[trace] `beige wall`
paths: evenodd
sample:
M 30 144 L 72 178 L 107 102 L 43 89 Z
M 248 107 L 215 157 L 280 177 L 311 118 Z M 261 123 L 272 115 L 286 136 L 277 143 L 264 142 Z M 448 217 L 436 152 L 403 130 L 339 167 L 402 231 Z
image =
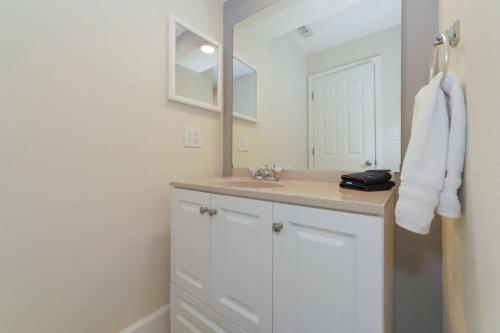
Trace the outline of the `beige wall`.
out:
M 500 170 L 500 151 L 498 147 L 500 128 L 500 68 L 497 63 L 500 52 L 500 25 L 500 2 L 496 0 L 442 0 L 440 6 L 440 25 L 443 30 L 456 19 L 460 18 L 462 39 L 458 50 L 451 50 L 451 69 L 459 74 L 465 87 L 468 110 L 468 131 L 466 164 L 462 194 L 464 217 L 458 221 L 444 221 L 443 238 L 444 250 L 445 324 L 447 333 L 479 333 L 500 332 L 500 245 L 500 181 L 498 177 Z
M 0 114 L 0 332 L 83 332 L 102 333 L 116 332 L 145 316 L 168 302 L 169 258 L 169 180 L 190 176 L 217 176 L 221 168 L 221 114 L 166 102 L 165 86 L 166 14 L 171 12 L 217 39 L 221 36 L 222 4 L 215 0 L 72 1 L 58 0 L 34 1 L 5 0 L 0 2 Z M 186 124 L 202 128 L 203 144 L 202 149 L 186 149 L 182 147 L 183 128 Z
M 270 41 L 261 40 L 253 36 L 249 37 L 240 32 L 235 27 L 234 50 L 236 55 L 253 66 L 257 69 L 258 120 L 257 124 L 236 118 L 233 121 L 233 159 L 234 167 L 244 167 L 270 165 L 276 163 L 281 166 L 289 166 L 295 169 L 307 169 L 307 63 L 305 55 L 291 38 L 287 36 Z M 240 152 L 238 148 L 239 135 L 246 135 L 249 140 L 249 152 Z
M 401 108 L 401 80 L 401 27 L 398 26 L 374 33 L 311 55 L 308 58 L 309 73 L 317 73 L 380 55 L 381 65 L 382 105 L 381 111 L 380 138 L 380 152 L 377 158 L 378 167 L 399 171 L 401 159 Z

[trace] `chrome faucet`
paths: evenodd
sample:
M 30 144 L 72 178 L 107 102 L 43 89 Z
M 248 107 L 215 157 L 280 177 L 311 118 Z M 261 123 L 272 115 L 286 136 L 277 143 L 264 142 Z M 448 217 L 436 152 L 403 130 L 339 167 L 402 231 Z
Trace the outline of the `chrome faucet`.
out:
M 282 168 L 275 165 L 272 168 L 267 165 L 263 166 L 265 167 L 260 167 L 256 168 L 254 167 L 250 168 L 250 172 L 252 173 L 253 178 L 259 180 L 274 181 L 278 181 L 279 179 L 278 175 L 277 174 L 282 172 Z

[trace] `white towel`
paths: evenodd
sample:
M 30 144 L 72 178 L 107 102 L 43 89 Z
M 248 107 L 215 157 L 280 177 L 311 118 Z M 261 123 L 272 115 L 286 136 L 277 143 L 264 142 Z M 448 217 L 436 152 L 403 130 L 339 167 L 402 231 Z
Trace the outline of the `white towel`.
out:
M 440 216 L 451 218 L 459 218 L 461 214 L 461 207 L 457 192 L 462 183 L 462 174 L 464 166 L 466 141 L 466 110 L 464 93 L 460 81 L 454 73 L 447 73 L 441 87 L 447 97 L 448 101 L 449 115 L 451 120 L 448 144 L 446 174 L 444 187 L 440 195 L 437 211 Z
M 434 216 L 434 212 L 439 203 L 438 213 L 444 216 L 455 218 L 460 216 L 460 205 L 457 195 L 457 191 L 461 184 L 465 147 L 465 108 L 463 92 L 458 78 L 452 73 L 447 73 L 443 81 L 443 73 L 439 73 L 431 82 L 420 90 L 415 99 L 411 137 L 403 165 L 401 176 L 401 184 L 399 190 L 399 197 L 396 207 L 396 224 L 416 233 L 427 234 Z

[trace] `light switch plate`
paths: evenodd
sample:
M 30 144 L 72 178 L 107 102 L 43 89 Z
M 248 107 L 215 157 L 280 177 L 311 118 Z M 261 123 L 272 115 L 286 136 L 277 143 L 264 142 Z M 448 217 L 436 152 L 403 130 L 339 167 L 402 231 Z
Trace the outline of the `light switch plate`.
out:
M 188 126 L 184 128 L 184 146 L 187 147 L 193 147 L 197 148 L 201 147 L 202 142 L 201 135 L 201 129 L 197 127 L 189 126 Z
M 248 137 L 244 135 L 240 135 L 239 138 L 239 151 L 244 152 L 248 152 L 249 150 L 249 141 Z

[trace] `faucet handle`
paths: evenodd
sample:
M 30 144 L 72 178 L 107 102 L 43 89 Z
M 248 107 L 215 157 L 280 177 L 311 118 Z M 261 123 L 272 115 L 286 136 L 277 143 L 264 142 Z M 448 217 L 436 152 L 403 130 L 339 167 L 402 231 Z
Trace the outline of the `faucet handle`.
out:
M 266 174 L 264 173 L 268 173 L 268 169 L 267 165 L 264 167 L 250 167 L 249 170 L 254 178 L 256 177 L 260 177 L 264 175 Z
M 291 168 L 289 167 L 285 167 L 285 168 L 274 165 L 271 168 L 270 166 L 266 164 L 265 166 L 261 167 L 250 167 L 249 170 L 253 177 L 254 178 L 264 180 L 278 180 L 277 174 L 281 174 L 284 170 L 288 170 Z

